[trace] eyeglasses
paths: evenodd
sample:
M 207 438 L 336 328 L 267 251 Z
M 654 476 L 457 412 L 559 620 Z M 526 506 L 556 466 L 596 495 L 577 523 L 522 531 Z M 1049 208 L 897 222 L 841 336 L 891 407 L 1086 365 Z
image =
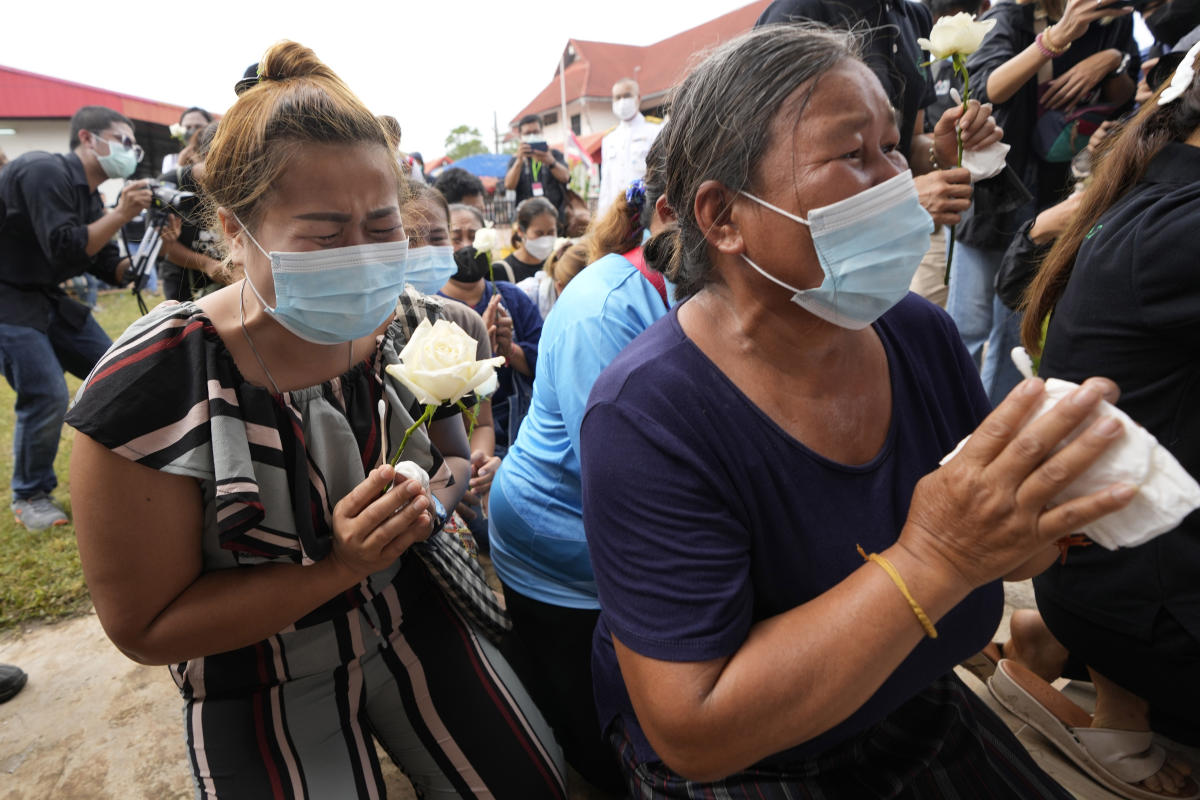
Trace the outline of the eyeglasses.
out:
M 144 152 L 140 145 L 130 136 L 122 136 L 116 139 L 111 139 L 107 138 L 99 132 L 91 131 L 96 137 L 102 139 L 111 145 L 118 145 L 127 150 L 132 150 L 136 159 L 138 164 L 143 160 Z

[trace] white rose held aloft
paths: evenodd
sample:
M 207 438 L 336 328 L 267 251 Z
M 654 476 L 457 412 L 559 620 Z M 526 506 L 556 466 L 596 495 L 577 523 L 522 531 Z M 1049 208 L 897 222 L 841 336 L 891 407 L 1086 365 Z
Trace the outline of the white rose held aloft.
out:
M 477 342 L 459 326 L 446 320 L 439 320 L 433 325 L 426 319 L 421 322 L 400 354 L 401 363 L 387 366 L 386 372 L 411 391 L 422 405 L 438 405 L 458 402 L 463 396 L 488 382 L 494 375 L 496 368 L 504 363 L 503 356 L 476 361 Z
M 497 249 L 500 244 L 500 238 L 498 232 L 493 227 L 485 227 L 477 231 L 473 242 L 473 246 L 476 251 L 489 253 Z
M 995 26 L 995 20 L 975 21 L 970 14 L 963 12 L 954 15 L 944 16 L 933 26 L 929 38 L 918 39 L 918 46 L 929 52 L 934 60 L 940 60 L 956 54 L 966 56 L 975 52 L 980 46 L 990 30 Z

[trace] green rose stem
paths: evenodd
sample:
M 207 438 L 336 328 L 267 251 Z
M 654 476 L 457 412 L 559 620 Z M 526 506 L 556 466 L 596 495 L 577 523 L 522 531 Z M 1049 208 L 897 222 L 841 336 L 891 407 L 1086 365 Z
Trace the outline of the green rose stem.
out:
M 392 458 L 389 460 L 389 464 L 394 467 L 398 463 L 410 437 L 419 427 L 432 419 L 434 413 L 438 407 L 436 404 L 427 404 L 422 414 L 405 432 L 400 444 Z
M 956 74 L 963 76 L 964 88 L 962 100 L 962 106 L 964 113 L 967 109 L 970 95 L 969 80 L 969 74 L 967 70 L 965 57 L 960 53 L 955 53 L 952 57 L 953 68 Z M 944 278 L 944 285 L 948 285 L 954 251 L 956 226 L 951 224 L 946 267 Z M 957 150 L 956 166 L 961 167 L 963 158 L 963 143 L 961 126 L 956 124 Z
M 461 399 L 456 401 L 456 405 L 467 418 L 469 422 L 467 434 L 468 439 L 472 435 L 477 423 L 477 416 L 475 412 L 463 403 Z

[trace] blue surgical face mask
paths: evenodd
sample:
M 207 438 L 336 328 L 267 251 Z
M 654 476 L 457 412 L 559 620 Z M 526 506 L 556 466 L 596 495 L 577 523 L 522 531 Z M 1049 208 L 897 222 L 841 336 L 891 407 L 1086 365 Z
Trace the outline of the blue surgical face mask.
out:
M 458 270 L 454 257 L 454 252 L 452 246 L 424 246 L 408 250 L 406 281 L 423 294 L 436 294 Z
M 406 280 L 408 240 L 359 245 L 296 253 L 265 251 L 243 225 L 243 232 L 270 260 L 276 300 L 275 308 L 269 307 L 247 274 L 246 280 L 268 314 L 290 332 L 303 339 L 318 344 L 340 344 L 368 335 L 384 323 L 393 312 Z
M 766 278 L 794 292 L 792 301 L 816 316 L 844 328 L 858 330 L 868 326 L 904 298 L 918 265 L 929 247 L 933 220 L 920 204 L 911 172 L 905 171 L 886 181 L 833 204 L 813 209 L 806 220 L 742 191 L 746 197 L 790 219 L 808 226 L 824 275 L 823 281 L 818 287 L 806 290 L 798 289 L 769 274 L 743 253 L 747 263 Z
M 125 147 L 123 143 L 104 139 L 109 149 L 109 155 L 101 155 L 96 151 L 96 157 L 101 168 L 107 177 L 111 179 L 126 179 L 133 175 L 140 160 L 139 151 L 135 147 Z

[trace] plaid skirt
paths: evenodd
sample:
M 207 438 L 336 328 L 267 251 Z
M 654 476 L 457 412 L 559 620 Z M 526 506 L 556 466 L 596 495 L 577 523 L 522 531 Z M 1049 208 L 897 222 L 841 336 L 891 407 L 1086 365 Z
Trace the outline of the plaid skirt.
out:
M 951 672 L 866 731 L 813 758 L 781 768 L 753 768 L 716 782 L 690 782 L 659 761 L 638 762 L 632 743 L 619 717 L 608 730 L 609 740 L 618 755 L 632 798 L 647 800 L 695 798 L 706 800 L 1011 800 L 1072 800 L 1072 796 L 1039 768 L 1001 719 Z

